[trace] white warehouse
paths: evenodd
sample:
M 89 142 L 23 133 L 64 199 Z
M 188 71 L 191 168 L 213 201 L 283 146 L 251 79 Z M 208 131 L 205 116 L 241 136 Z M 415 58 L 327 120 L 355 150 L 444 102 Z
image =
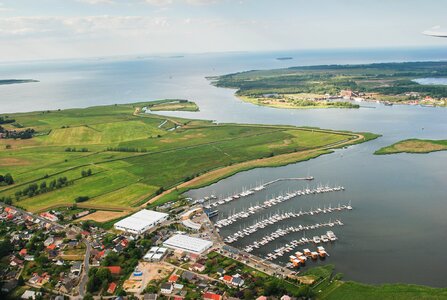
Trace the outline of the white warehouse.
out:
M 151 228 L 159 224 L 168 219 L 169 214 L 144 209 L 114 224 L 115 229 L 135 234 L 142 234 Z
M 210 241 L 182 234 L 177 234 L 166 240 L 163 244 L 164 246 L 170 248 L 177 249 L 193 253 L 200 254 L 212 247 L 213 243 Z

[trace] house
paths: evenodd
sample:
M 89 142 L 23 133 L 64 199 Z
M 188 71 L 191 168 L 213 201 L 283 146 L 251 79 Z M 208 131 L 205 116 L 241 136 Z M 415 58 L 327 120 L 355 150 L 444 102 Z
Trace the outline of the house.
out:
M 32 300 L 36 299 L 36 296 L 42 295 L 40 294 L 42 293 L 29 290 L 27 290 L 22 294 L 21 299 L 34 299 Z
M 206 267 L 203 265 L 199 263 L 195 263 L 192 267 L 193 270 L 198 272 L 202 272 L 205 271 Z
M 287 295 L 283 295 L 280 299 L 281 300 L 292 300 L 292 298 L 291 297 Z
M 216 272 L 218 275 L 222 276 L 227 272 L 222 268 L 218 268 L 216 271 Z
M 120 266 L 108 266 L 107 268 L 109 269 L 112 275 L 120 275 L 122 270 Z
M 157 294 L 144 294 L 144 298 L 142 299 L 147 300 L 157 300 L 158 296 Z
M 221 295 L 209 292 L 208 292 L 204 294 L 203 297 L 204 300 L 221 300 L 222 298 L 222 296 Z
M 224 275 L 223 278 L 222 278 L 225 283 L 230 284 L 232 283 L 233 279 L 233 277 L 229 275 Z
M 163 283 L 160 290 L 162 294 L 171 294 L 173 291 L 173 285 L 170 283 Z
M 25 261 L 34 261 L 34 256 L 32 255 L 27 255 L 24 257 Z
M 27 254 L 27 250 L 28 249 L 24 248 L 20 250 L 19 253 L 20 256 L 25 257 Z
M 173 287 L 175 290 L 182 290 L 184 286 L 184 285 L 176 283 L 175 283 Z
M 47 250 L 55 250 L 56 248 L 56 244 L 52 243 L 54 244 L 51 244 L 47 246 Z
M 266 300 L 269 299 L 265 296 L 260 296 L 255 300 Z
M 62 293 L 69 294 L 71 293 L 73 288 L 75 285 L 75 283 L 73 279 L 68 278 L 64 278 L 61 285 L 59 289 Z
M 172 274 L 169 278 L 168 281 L 169 283 L 173 283 L 177 282 L 177 281 L 179 278 L 180 277 L 176 274 Z
M 10 262 L 10 265 L 13 266 L 22 266 L 24 262 L 24 261 L 17 258 L 18 257 L 13 257 Z
M 71 271 L 72 274 L 76 275 L 80 275 L 82 270 L 82 262 L 80 261 L 75 261 L 72 266 L 70 271 Z
M 107 293 L 112 294 L 114 294 L 117 286 L 116 283 L 113 282 L 109 284 L 107 291 Z
M 44 246 L 47 247 L 54 243 L 54 238 L 50 236 L 50 237 L 47 238 L 44 242 Z
M 244 284 L 244 280 L 240 277 L 233 277 L 231 284 L 235 286 L 241 287 Z
M 188 271 L 184 271 L 186 272 L 183 272 L 181 276 L 183 280 L 184 279 L 190 281 L 192 281 L 196 279 L 196 275 L 193 273 Z

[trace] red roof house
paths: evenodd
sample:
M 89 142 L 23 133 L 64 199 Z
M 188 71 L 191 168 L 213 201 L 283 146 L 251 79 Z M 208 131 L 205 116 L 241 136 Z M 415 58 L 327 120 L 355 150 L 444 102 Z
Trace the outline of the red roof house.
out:
M 119 266 L 108 266 L 107 268 L 109 269 L 112 275 L 119 275 L 121 272 L 121 267 Z
M 116 283 L 113 282 L 109 284 L 107 291 L 107 293 L 112 294 L 114 294 L 117 286 Z
M 222 298 L 222 296 L 221 295 L 209 292 L 208 292 L 204 294 L 203 297 L 204 300 L 221 300 Z
M 173 283 L 177 282 L 177 281 L 179 278 L 180 277 L 176 274 L 173 274 L 169 277 L 168 282 Z

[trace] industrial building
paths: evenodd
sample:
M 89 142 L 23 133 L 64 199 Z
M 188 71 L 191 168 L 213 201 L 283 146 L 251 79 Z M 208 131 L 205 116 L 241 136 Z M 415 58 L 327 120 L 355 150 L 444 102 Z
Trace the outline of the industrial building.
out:
M 213 243 L 210 241 L 194 237 L 189 236 L 184 234 L 176 234 L 164 242 L 164 246 L 170 248 L 177 249 L 192 253 L 201 254 L 207 250 L 212 247 Z
M 142 234 L 151 228 L 155 226 L 168 219 L 169 214 L 148 210 L 144 209 L 114 224 L 115 229 L 127 232 L 134 234 Z

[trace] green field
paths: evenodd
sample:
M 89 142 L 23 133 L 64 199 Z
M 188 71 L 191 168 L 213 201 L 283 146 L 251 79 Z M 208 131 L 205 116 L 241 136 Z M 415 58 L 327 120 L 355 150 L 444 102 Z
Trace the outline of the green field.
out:
M 433 288 L 422 286 L 406 284 L 395 284 L 373 285 L 369 285 L 353 282 L 349 282 L 335 281 L 320 293 L 316 292 L 317 299 L 338 300 L 355 300 L 359 299 L 372 300 L 380 299 L 387 300 L 401 300 L 438 299 L 447 299 L 447 289 Z
M 387 300 L 428 299 L 447 299 L 447 288 L 433 288 L 425 286 L 406 284 L 394 284 L 372 285 L 365 284 L 349 281 L 343 281 L 340 274 L 334 275 L 334 265 L 327 265 L 310 269 L 302 274 L 308 277 L 312 277 L 317 280 L 311 287 L 316 299 L 333 300 L 353 300 L 362 299 L 370 300 L 383 299 Z
M 315 157 L 328 152 L 333 148 L 365 141 L 371 137 L 366 135 L 287 126 L 217 124 L 207 121 L 182 119 L 137 112 L 148 103 L 115 105 L 78 109 L 10 114 L 24 128 L 32 127 L 38 133 L 34 138 L 24 140 L 0 139 L 0 174 L 11 173 L 15 181 L 13 185 L 0 187 L 0 197 L 11 197 L 14 204 L 32 211 L 39 211 L 59 206 L 73 205 L 77 197 L 90 197 L 77 206 L 102 209 L 127 210 L 131 207 L 137 207 L 161 192 L 211 171 L 217 173 L 196 183 L 202 185 L 246 169 L 261 166 L 281 165 Z M 60 177 L 67 177 L 69 185 L 29 195 L 27 188 L 32 184 L 47 185 Z M 81 173 L 91 169 L 92 176 L 83 177 Z
M 402 153 L 428 153 L 438 151 L 442 151 L 447 150 L 447 140 L 429 140 L 411 139 L 400 141 L 392 145 L 377 150 L 374 154 L 379 155 L 391 154 Z

